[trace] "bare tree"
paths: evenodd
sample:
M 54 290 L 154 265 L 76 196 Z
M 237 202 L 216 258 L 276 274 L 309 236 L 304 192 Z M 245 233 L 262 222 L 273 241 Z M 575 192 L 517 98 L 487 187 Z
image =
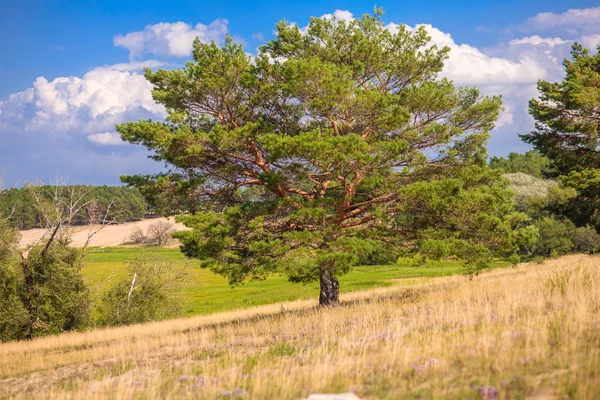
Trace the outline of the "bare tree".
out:
M 174 231 L 174 227 L 172 223 L 165 221 L 157 221 L 149 226 L 149 235 L 152 240 L 157 242 L 157 244 L 161 247 L 166 245 L 168 241 L 171 237 L 171 233 Z
M 91 201 L 85 199 L 89 193 L 89 189 L 86 189 L 79 186 L 68 186 L 67 181 L 58 179 L 53 183 L 49 197 L 40 190 L 41 184 L 33 184 L 27 185 L 31 194 L 35 201 L 37 209 L 40 215 L 40 224 L 45 230 L 43 234 L 31 244 L 29 248 L 22 252 L 22 258 L 26 259 L 30 251 L 41 241 L 46 240 L 46 244 L 42 254 L 46 253 L 48 249 L 56 239 L 65 244 L 70 240 L 71 233 L 70 230 L 72 221 L 83 209 L 89 205 Z
M 148 240 L 147 236 L 144 232 L 140 227 L 134 227 L 131 232 L 129 237 L 128 240 L 130 243 L 139 244 L 143 244 L 147 242 Z
M 102 213 L 95 200 L 91 200 L 93 201 L 88 205 L 87 210 L 90 221 L 95 220 L 95 223 L 89 222 L 93 225 L 88 232 L 87 238 L 85 243 L 82 249 L 80 257 L 80 265 L 82 264 L 85 257 L 87 253 L 87 249 L 93 237 L 98 233 L 103 230 L 106 226 L 111 225 L 117 222 L 113 219 L 109 220 L 108 218 L 113 202 L 111 201 L 108 205 L 105 212 Z

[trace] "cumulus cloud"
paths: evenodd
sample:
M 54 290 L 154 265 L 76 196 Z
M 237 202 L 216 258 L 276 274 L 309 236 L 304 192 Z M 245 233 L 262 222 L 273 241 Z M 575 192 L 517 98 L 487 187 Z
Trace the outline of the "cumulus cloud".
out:
M 15 129 L 22 129 L 26 132 L 35 133 L 61 133 L 86 134 L 109 130 L 115 124 L 129 119 L 134 116 L 165 117 L 165 111 L 163 107 L 155 103 L 151 95 L 151 84 L 141 75 L 119 66 L 115 69 L 108 67 L 101 67 L 90 71 L 82 77 L 60 77 L 50 81 L 43 77 L 38 77 L 33 84 L 33 87 L 21 92 L 10 95 L 7 100 L 0 101 L 0 134 L 9 131 L 11 126 Z
M 457 85 L 474 85 L 483 86 L 503 84 L 523 84 L 532 83 L 545 76 L 545 69 L 535 60 L 528 56 L 524 56 L 517 60 L 510 60 L 505 58 L 489 56 L 477 48 L 466 44 L 457 44 L 449 33 L 445 33 L 429 24 L 420 24 L 413 27 L 407 27 L 412 30 L 423 26 L 431 38 L 431 43 L 441 47 L 448 46 L 450 50 L 449 57 L 440 76 L 453 80 Z M 399 25 L 391 22 L 385 27 L 393 33 L 398 31 Z
M 171 23 L 163 22 L 152 25 L 147 25 L 143 30 L 115 36 L 113 42 L 115 46 L 126 48 L 129 52 L 129 56 L 132 60 L 141 57 L 146 54 L 153 54 L 159 57 L 182 57 L 191 55 L 193 41 L 197 37 L 203 42 L 207 42 L 214 41 L 218 43 L 222 43 L 228 31 L 228 21 L 225 19 L 218 19 L 207 25 L 200 23 L 193 26 L 183 22 L 179 22 Z
M 162 119 L 165 115 L 164 108 L 155 103 L 151 96 L 151 86 L 141 74 L 127 70 L 134 67 L 120 65 L 95 68 L 81 77 L 61 77 L 51 80 L 41 77 L 37 78 L 32 87 L 21 92 L 10 95 L 6 100 L 0 101 L 0 168 L 6 169 L 9 179 L 21 182 L 25 180 L 48 179 L 57 175 L 89 181 L 90 177 L 97 177 L 103 182 L 117 183 L 119 174 L 155 171 L 158 166 L 146 159 L 147 150 L 131 145 L 125 145 L 114 131 L 115 124 L 138 119 Z M 118 147 L 118 151 L 113 150 L 117 144 L 124 145 Z
M 600 30 L 600 6 L 581 9 L 570 9 L 565 12 L 561 13 L 544 12 L 530 18 L 524 23 L 515 28 L 520 31 L 537 31 L 562 30 L 568 32 L 594 32 Z

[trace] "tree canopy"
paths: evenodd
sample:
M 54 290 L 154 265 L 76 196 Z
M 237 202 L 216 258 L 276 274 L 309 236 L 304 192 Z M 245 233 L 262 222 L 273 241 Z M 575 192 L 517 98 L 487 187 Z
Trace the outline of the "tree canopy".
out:
M 552 170 L 555 176 L 560 176 L 563 183 L 577 190 L 577 194 L 562 212 L 568 216 L 578 225 L 582 226 L 589 223 L 600 229 L 600 194 L 598 187 L 600 174 L 600 51 L 593 52 L 578 44 L 574 44 L 571 52 L 572 58 L 564 61 L 566 74 L 562 82 L 538 81 L 538 89 L 541 94 L 540 98 L 529 100 L 529 111 L 536 121 L 536 131 L 521 136 L 524 141 L 533 145 L 535 149 L 550 159 Z
M 154 85 L 153 98 L 168 109 L 166 121 L 136 121 L 116 126 L 124 140 L 148 147 L 154 159 L 170 166 L 166 172 L 152 176 L 123 176 L 122 180 L 148 194 L 165 193 L 182 198 L 197 211 L 178 218 L 193 230 L 176 233 L 185 254 L 202 259 L 202 265 L 228 277 L 232 283 L 263 278 L 271 273 L 285 273 L 294 282 L 321 281 L 321 305 L 338 304 L 338 276 L 357 263 L 360 255 L 377 248 L 423 253 L 431 257 L 458 256 L 474 269 L 485 266 L 494 256 L 513 253 L 526 217 L 513 213 L 511 197 L 499 172 L 487 168 L 486 142 L 501 109 L 501 97 L 483 97 L 476 88 L 456 88 L 449 80 L 437 78 L 450 49 L 432 45 L 424 27 L 413 30 L 401 24 L 395 33 L 383 27 L 379 11 L 348 22 L 334 18 L 312 18 L 305 32 L 284 20 L 277 25 L 277 38 L 261 47 L 257 57 L 248 56 L 230 37 L 223 46 L 194 41 L 193 58 L 183 69 L 145 71 L 146 78 Z
M 490 158 L 490 167 L 500 169 L 507 173 L 524 173 L 537 178 L 542 178 L 547 171 L 549 163 L 549 160 L 538 152 L 531 149 L 523 154 L 512 152 L 506 157 L 501 157 L 495 156 Z

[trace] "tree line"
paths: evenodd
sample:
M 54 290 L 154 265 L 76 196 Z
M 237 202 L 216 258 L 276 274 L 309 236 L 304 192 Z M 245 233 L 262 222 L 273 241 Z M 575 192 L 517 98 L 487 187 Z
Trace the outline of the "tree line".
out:
M 71 185 L 70 188 L 84 194 L 82 201 L 86 202 L 86 207 L 74 216 L 71 222 L 71 226 L 94 224 L 98 224 L 100 216 L 104 216 L 109 220 L 119 223 L 138 220 L 144 218 L 145 213 L 155 211 L 148 206 L 142 195 L 137 189 L 120 186 L 107 186 Z M 42 228 L 45 221 L 38 206 L 39 200 L 50 201 L 54 195 L 56 185 L 26 185 L 21 188 L 13 188 L 5 190 L 0 198 L 0 214 L 6 217 L 10 225 L 19 230 L 37 228 Z M 67 190 L 63 190 L 61 195 L 66 196 Z

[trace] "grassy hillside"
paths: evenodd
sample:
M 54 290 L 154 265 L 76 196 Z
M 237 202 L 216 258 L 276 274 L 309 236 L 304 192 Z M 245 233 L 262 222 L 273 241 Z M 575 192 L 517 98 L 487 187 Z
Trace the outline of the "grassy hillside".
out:
M 334 309 L 317 309 L 313 300 L 265 306 L 253 309 L 94 332 L 69 334 L 26 342 L 0 345 L 0 396 L 19 398 L 132 398 L 147 399 L 176 397 L 207 398 L 297 399 L 316 392 L 341 392 L 352 390 L 363 399 L 442 398 L 460 399 L 547 398 L 600 398 L 600 258 L 588 256 L 569 256 L 540 265 L 523 265 L 514 269 L 498 269 L 471 280 L 460 276 L 446 277 L 409 287 L 398 286 L 344 295 L 344 306 Z
M 189 261 L 187 275 L 182 290 L 183 299 L 185 304 L 184 310 L 187 315 L 205 314 L 298 299 L 317 299 L 319 290 L 318 283 L 306 285 L 289 283 L 285 277 L 272 277 L 262 282 L 251 282 L 232 289 L 226 279 L 198 266 L 198 261 Z M 410 284 L 415 282 L 415 278 L 425 278 L 459 274 L 465 271 L 460 263 L 451 261 L 431 263 L 427 266 L 415 266 L 409 263 L 381 266 L 358 267 L 340 279 L 340 286 L 342 293 L 397 284 Z M 90 249 L 83 272 L 92 287 L 102 289 L 111 283 L 106 278 L 116 279 L 126 274 L 126 263 L 137 256 L 142 251 L 155 256 L 171 260 L 178 265 L 185 264 L 185 259 L 178 249 L 112 247 Z

